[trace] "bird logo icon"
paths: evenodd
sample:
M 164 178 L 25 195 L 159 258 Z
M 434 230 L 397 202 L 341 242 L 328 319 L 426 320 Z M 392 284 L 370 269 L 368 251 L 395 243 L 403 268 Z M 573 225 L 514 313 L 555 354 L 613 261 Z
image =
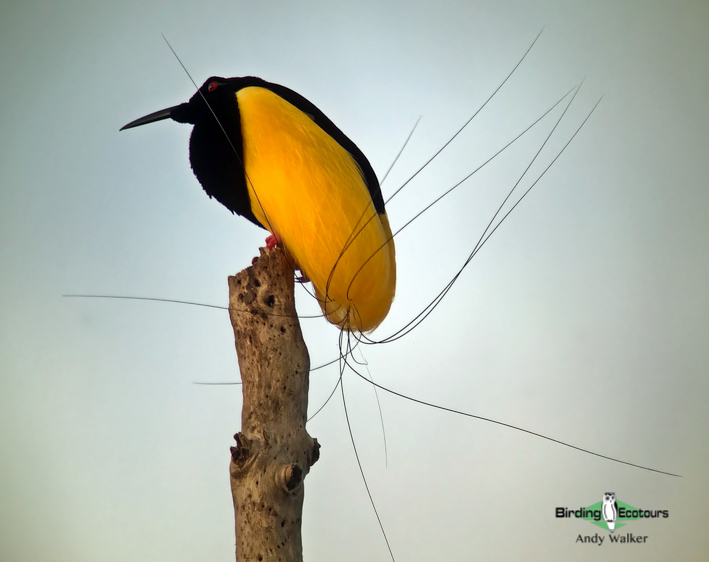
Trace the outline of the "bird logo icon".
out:
M 602 515 L 611 533 L 614 533 L 618 512 L 618 508 L 615 493 L 607 492 L 603 494 L 602 505 Z

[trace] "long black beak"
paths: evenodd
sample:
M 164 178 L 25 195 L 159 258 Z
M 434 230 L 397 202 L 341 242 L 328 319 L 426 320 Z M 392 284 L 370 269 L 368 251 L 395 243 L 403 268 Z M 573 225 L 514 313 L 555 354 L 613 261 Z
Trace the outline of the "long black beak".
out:
M 132 128 L 146 124 L 170 118 L 173 111 L 181 105 L 178 105 L 154 112 L 150 114 L 135 120 L 123 126 L 119 131 Z

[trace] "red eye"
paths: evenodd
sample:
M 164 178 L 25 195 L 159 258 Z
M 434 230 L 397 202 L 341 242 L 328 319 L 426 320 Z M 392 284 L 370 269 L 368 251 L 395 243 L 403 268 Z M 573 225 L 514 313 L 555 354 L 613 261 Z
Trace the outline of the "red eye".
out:
M 211 81 L 213 82 L 209 83 L 208 88 L 207 88 L 209 92 L 214 92 L 212 91 L 216 90 L 218 85 L 216 81 Z

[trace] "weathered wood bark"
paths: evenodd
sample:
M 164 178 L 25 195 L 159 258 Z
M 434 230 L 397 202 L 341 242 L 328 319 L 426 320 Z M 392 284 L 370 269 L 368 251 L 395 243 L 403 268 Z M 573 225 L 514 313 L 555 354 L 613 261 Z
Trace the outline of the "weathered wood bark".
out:
M 230 473 L 235 512 L 236 561 L 293 562 L 302 561 L 301 523 L 304 492 L 303 480 L 318 457 L 319 444 L 307 434 L 305 427 L 307 412 L 309 358 L 295 310 L 293 291 L 293 271 L 279 249 L 268 250 L 262 248 L 260 257 L 254 259 L 252 266 L 229 278 L 230 302 L 230 316 L 234 331 L 243 389 L 242 428 L 235 436 L 237 446 L 232 448 Z

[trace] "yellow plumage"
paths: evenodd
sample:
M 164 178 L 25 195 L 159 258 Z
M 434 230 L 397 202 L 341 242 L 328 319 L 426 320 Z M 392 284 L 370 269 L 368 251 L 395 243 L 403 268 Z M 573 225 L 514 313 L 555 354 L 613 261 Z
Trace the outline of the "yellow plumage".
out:
M 278 236 L 305 276 L 312 281 L 320 305 L 328 320 L 346 330 L 368 331 L 377 327 L 388 313 L 395 293 L 396 275 L 394 243 L 386 214 L 377 213 L 359 167 L 351 155 L 302 111 L 268 89 L 260 87 L 246 87 L 236 93 L 241 121 L 244 165 L 252 213 L 266 229 Z

